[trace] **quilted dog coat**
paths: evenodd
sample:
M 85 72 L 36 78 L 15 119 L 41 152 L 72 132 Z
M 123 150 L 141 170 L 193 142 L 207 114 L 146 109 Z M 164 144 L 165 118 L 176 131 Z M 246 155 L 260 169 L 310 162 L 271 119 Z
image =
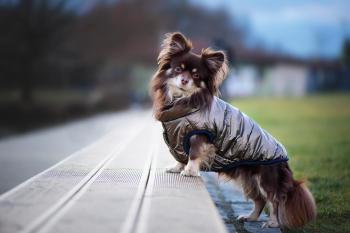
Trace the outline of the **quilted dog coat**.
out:
M 236 108 L 214 96 L 210 110 L 202 110 L 175 105 L 171 106 L 162 112 L 160 119 L 164 130 L 163 135 L 171 153 L 178 162 L 187 163 L 190 145 L 189 141 L 191 136 L 197 134 L 206 135 L 211 143 L 213 143 L 216 149 L 216 153 L 208 167 L 202 167 L 202 170 L 217 171 L 224 171 L 240 165 L 264 165 L 288 161 L 287 152 L 283 145 L 246 115 Z

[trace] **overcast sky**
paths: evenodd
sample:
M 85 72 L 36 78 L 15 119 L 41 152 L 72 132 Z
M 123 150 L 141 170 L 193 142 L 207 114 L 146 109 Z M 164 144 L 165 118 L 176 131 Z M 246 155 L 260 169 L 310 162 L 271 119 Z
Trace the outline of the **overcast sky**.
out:
M 342 0 L 320 0 L 316 1 L 306 0 L 191 0 L 197 4 L 204 5 L 209 8 L 214 8 L 223 7 L 226 9 L 248 28 L 251 34 L 256 38 L 260 38 L 268 47 L 275 48 L 280 48 L 291 54 L 304 57 L 316 56 L 331 57 L 335 57 L 339 54 L 343 39 L 346 36 L 350 37 L 350 1 Z

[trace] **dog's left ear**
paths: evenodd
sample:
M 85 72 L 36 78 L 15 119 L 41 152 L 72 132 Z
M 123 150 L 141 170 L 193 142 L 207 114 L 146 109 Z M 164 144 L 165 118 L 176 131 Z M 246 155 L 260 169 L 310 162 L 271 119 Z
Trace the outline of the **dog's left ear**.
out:
M 202 50 L 201 57 L 203 61 L 206 65 L 208 69 L 211 74 L 211 78 L 209 81 L 211 82 L 213 90 L 212 90 L 215 95 L 218 91 L 219 86 L 225 78 L 228 70 L 227 61 L 225 53 L 221 51 L 214 51 L 209 48 Z

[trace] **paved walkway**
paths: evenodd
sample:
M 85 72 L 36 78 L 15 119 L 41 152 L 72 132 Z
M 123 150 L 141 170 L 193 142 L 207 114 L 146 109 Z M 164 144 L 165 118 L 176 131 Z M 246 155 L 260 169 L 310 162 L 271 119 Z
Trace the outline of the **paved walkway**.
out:
M 264 221 L 267 221 L 267 217 L 266 213 L 262 213 L 258 222 L 245 222 L 243 223 L 236 220 L 237 217 L 244 214 L 249 214 L 253 207 L 253 203 L 245 199 L 242 194 L 241 190 L 230 182 L 221 178 L 220 179 L 216 173 L 202 173 L 201 175 L 209 192 L 211 197 L 218 209 L 221 216 L 224 221 L 227 228 L 229 232 L 249 232 L 253 233 L 257 232 L 262 233 L 281 233 L 280 229 L 276 228 L 262 228 Z

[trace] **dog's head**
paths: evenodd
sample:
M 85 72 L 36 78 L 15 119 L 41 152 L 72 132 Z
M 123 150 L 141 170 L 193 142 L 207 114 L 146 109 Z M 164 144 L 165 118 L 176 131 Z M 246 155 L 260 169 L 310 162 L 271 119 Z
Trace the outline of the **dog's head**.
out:
M 180 33 L 175 33 L 166 34 L 166 37 L 162 45 L 162 49 L 158 58 L 160 69 L 165 71 L 165 74 L 167 78 L 166 82 L 168 86 L 169 94 L 173 97 L 188 97 L 195 93 L 199 92 L 203 89 L 207 89 L 211 95 L 216 95 L 218 92 L 219 86 L 225 77 L 227 67 L 225 54 L 221 51 L 214 51 L 208 48 L 207 49 L 203 49 L 201 54 L 196 54 L 191 51 L 192 47 L 192 43 Z
M 162 44 L 162 49 L 158 58 L 158 70 L 152 81 L 152 95 L 157 97 L 153 99 L 161 99 L 161 102 L 171 102 L 175 99 L 185 99 L 188 101 L 181 101 L 184 103 L 193 103 L 196 105 L 204 105 L 209 106 L 213 96 L 218 95 L 219 86 L 224 79 L 227 71 L 226 56 L 222 51 L 214 51 L 208 48 L 202 50 L 201 54 L 196 54 L 192 52 L 192 42 L 185 37 L 180 33 L 176 32 L 174 33 L 168 33 Z

